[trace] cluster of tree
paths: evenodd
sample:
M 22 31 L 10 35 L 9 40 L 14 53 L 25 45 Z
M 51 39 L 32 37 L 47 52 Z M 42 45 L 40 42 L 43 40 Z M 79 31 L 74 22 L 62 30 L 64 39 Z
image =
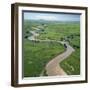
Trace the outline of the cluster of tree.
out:
M 29 30 L 25 32 L 24 37 L 26 39 L 30 36 L 32 35 L 29 31 Z
M 27 36 L 23 37 L 26 39 L 29 37 Z
M 73 34 L 69 35 L 70 36 L 60 38 L 61 41 L 65 40 L 66 41 L 70 42 L 71 39 L 75 38 L 75 36 L 80 36 L 80 34 Z
M 76 45 L 71 45 L 75 48 L 80 48 L 80 46 Z
M 71 41 L 72 40 L 76 37 L 81 35 L 80 34 L 73 34 L 69 35 L 70 36 L 60 38 L 61 41 L 66 41 L 70 43 L 68 44 L 70 44 L 75 48 L 80 48 L 80 46 L 78 45 L 72 44 Z M 64 44 L 65 49 L 66 47 L 66 45 Z

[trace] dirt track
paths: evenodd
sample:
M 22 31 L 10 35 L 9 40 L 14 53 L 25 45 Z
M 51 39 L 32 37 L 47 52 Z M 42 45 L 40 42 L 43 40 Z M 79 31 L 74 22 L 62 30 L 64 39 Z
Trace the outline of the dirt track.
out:
M 74 53 L 74 50 L 70 45 L 66 43 L 67 47 L 66 51 L 63 53 L 59 55 L 51 60 L 50 61 L 46 66 L 45 68 L 46 72 L 48 75 L 49 76 L 62 75 L 66 75 L 66 74 L 60 66 L 60 62 L 62 61 L 72 54 L 73 51 Z
M 60 62 L 62 61 L 72 54 L 73 51 L 74 53 L 74 49 L 66 42 L 53 40 L 44 40 L 36 39 L 37 35 L 38 36 L 40 35 L 38 34 L 34 31 L 30 31 L 31 34 L 32 32 L 32 37 L 31 35 L 28 39 L 30 40 L 44 42 L 55 42 L 63 44 L 61 45 L 65 44 L 67 47 L 65 52 L 57 56 L 51 60 L 49 61 L 51 62 L 48 62 L 45 68 L 46 72 L 47 75 L 50 76 L 63 75 L 67 75 L 60 66 Z M 42 76 L 43 76 L 43 72 L 39 75 Z

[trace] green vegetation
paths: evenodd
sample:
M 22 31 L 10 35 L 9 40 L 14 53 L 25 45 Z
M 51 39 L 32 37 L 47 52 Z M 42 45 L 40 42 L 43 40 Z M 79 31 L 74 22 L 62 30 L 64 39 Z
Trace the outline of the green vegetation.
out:
M 60 38 L 64 38 L 73 34 L 75 34 L 79 33 L 79 23 L 48 23 L 48 26 L 46 27 L 44 32 L 40 34 L 41 35 L 37 38 L 41 39 L 45 39 L 46 38 L 47 39 L 60 40 L 62 39 Z
M 33 42 L 28 40 L 24 40 L 24 76 L 26 77 L 30 77 L 34 76 L 32 77 L 39 76 L 42 71 L 42 69 L 43 71 L 46 64 L 47 62 L 48 64 L 48 61 L 55 57 L 57 55 L 65 51 L 64 50 L 64 49 L 62 45 L 57 43 L 50 43 L 42 42 L 44 43 L 38 42 Z
M 78 57 L 80 57 L 79 53 L 80 51 L 76 49 L 76 51 L 72 53 L 73 54 L 66 59 L 60 63 L 60 65 L 68 75 L 79 75 L 80 73 L 80 58 Z
M 65 51 L 64 47 L 61 44 L 53 42 L 37 42 L 31 41 L 27 39 L 31 35 L 30 31 L 36 30 L 38 28 L 40 32 L 39 31 L 40 35 L 36 38 L 43 40 L 47 39 L 54 40 L 58 40 L 62 41 L 64 40 L 70 43 L 70 44 L 75 50 L 75 52 L 65 60 L 60 63 L 60 66 L 64 69 L 67 74 L 72 75 L 76 75 L 80 74 L 80 27 L 79 22 L 56 22 L 52 21 L 54 22 L 46 21 L 33 21 L 25 20 L 24 23 L 24 77 L 36 77 L 40 76 L 40 74 L 44 69 L 45 70 L 45 65 L 53 58 L 59 54 Z M 45 71 L 44 71 L 44 75 L 46 75 L 46 71 Z M 41 28 L 42 27 L 44 28 Z
M 70 43 L 71 45 L 75 50 L 75 52 L 74 52 L 66 59 L 60 63 L 60 65 L 63 69 L 68 75 L 79 75 L 80 73 L 80 37 L 76 35 L 72 38 L 74 39 L 71 39 Z

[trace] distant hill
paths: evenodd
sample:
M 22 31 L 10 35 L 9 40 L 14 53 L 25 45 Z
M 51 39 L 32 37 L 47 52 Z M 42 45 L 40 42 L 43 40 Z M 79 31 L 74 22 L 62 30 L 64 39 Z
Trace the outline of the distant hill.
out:
M 27 21 L 33 22 L 46 23 L 80 23 L 80 21 L 58 21 L 54 20 L 50 21 L 51 20 L 45 20 L 41 19 L 37 20 L 31 19 L 33 20 L 24 20 Z

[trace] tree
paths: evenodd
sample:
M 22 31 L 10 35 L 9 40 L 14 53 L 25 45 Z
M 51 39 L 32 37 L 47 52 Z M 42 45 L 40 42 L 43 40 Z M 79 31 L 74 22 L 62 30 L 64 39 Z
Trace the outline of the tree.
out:
M 29 37 L 27 36 L 23 37 L 26 39 Z

